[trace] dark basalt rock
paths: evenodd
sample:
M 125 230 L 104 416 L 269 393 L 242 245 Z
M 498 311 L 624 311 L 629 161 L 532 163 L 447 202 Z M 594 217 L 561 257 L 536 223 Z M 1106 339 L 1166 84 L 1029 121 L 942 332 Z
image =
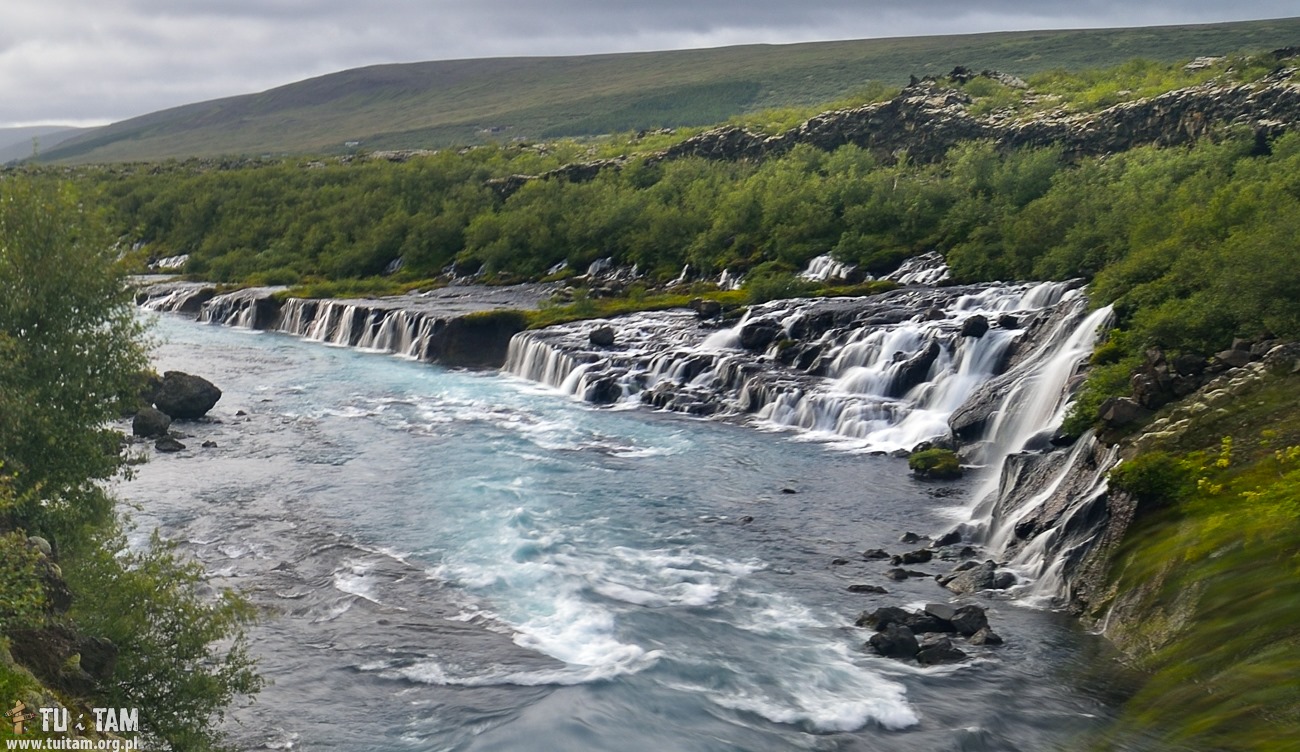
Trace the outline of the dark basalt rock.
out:
M 948 620 L 956 631 L 964 636 L 970 637 L 989 626 L 985 610 L 978 605 L 970 604 L 956 609 L 955 613 Z
M 882 549 L 871 549 L 864 551 L 861 555 L 864 560 L 890 559 L 890 554 Z
M 1099 407 L 1099 419 L 1109 427 L 1121 427 L 1144 419 L 1150 415 L 1150 411 L 1140 405 L 1132 399 L 1127 397 L 1110 397 Z
M 527 327 L 527 318 L 523 312 L 515 310 L 500 310 L 464 315 L 448 320 L 440 335 L 434 338 L 424 359 L 438 362 L 446 366 L 476 368 L 499 368 L 505 361 L 510 339 Z
M 718 301 L 695 298 L 688 303 L 688 307 L 695 311 L 698 318 L 703 319 L 710 319 L 715 318 L 722 313 L 722 306 Z
M 927 548 L 914 551 L 891 557 L 891 564 L 898 565 L 904 565 L 925 563 L 930 561 L 933 557 L 933 552 Z
M 941 548 L 957 544 L 962 541 L 962 533 L 957 530 L 953 530 L 940 536 L 931 543 L 934 548 Z
M 877 630 L 883 630 L 892 624 L 906 624 L 911 617 L 911 613 L 901 608 L 893 606 L 885 606 L 870 612 L 862 612 L 855 622 L 855 626 L 873 628 Z
M 927 376 L 933 364 L 938 358 L 942 351 L 938 343 L 932 340 L 921 350 L 915 354 L 905 359 L 895 372 L 894 380 L 889 390 L 890 396 L 901 397 L 913 388 L 927 380 Z
M 871 636 L 868 641 L 868 645 L 878 654 L 885 657 L 907 660 L 917 656 L 920 646 L 913 632 L 905 626 L 897 624 L 891 624 L 882 631 Z
M 960 332 L 960 336 L 980 338 L 989 330 L 990 326 L 986 317 L 982 315 L 977 314 L 968 317 L 963 322 Z
M 888 592 L 884 587 L 868 584 L 851 584 L 846 588 L 849 592 L 867 594 L 887 594 Z
M 1238 368 L 1246 365 L 1250 363 L 1252 359 L 1251 353 L 1247 350 L 1241 350 L 1234 349 L 1217 352 L 1214 357 L 1219 361 L 1232 368 Z
M 584 395 L 584 399 L 595 404 L 612 404 L 618 402 L 624 394 L 618 376 L 610 375 L 593 382 L 588 388 Z
M 980 646 L 985 645 L 995 646 L 1004 644 L 1004 640 L 989 628 L 985 627 L 970 636 L 968 641 L 972 645 Z
M 917 661 L 922 665 L 937 665 L 958 662 L 966 658 L 967 654 L 954 646 L 949 638 L 941 638 L 925 646 L 920 646 L 916 656 Z
M 997 566 L 994 562 L 989 561 L 967 568 L 960 567 L 951 574 L 940 577 L 939 581 L 941 585 L 954 592 L 964 594 L 993 589 L 1007 589 L 1015 584 L 1015 577 L 1011 572 L 998 571 Z
M 1263 145 L 1300 122 L 1300 90 L 1290 84 L 1294 70 L 1285 68 L 1260 82 L 1249 84 L 1209 82 L 1138 101 L 1122 103 L 1097 113 L 1044 113 L 1029 121 L 1012 121 L 995 115 L 976 117 L 968 112 L 972 99 L 956 86 L 962 78 L 916 78 L 892 100 L 822 113 L 781 134 L 770 136 L 735 126 L 717 127 L 686 139 L 648 158 L 648 163 L 692 157 L 714 160 L 757 160 L 786 153 L 803 143 L 828 152 L 850 143 L 866 150 L 884 163 L 894 163 L 902 153 L 913 163 L 930 163 L 943 158 L 953 146 L 963 141 L 992 140 L 1002 149 L 1059 145 L 1068 157 L 1118 153 L 1140 145 L 1171 146 L 1193 142 L 1228 126 L 1250 128 Z M 622 169 L 624 159 L 611 159 L 571 164 L 537 176 L 518 175 L 486 181 L 504 199 L 531 180 L 554 179 L 575 182 L 590 180 L 606 169 Z M 1023 81 L 992 71 L 976 74 L 1023 87 Z
M 179 371 L 168 371 L 164 373 L 159 389 L 153 399 L 154 406 L 174 420 L 198 419 L 202 417 L 215 405 L 222 395 L 221 390 L 206 379 Z
M 762 350 L 767 348 L 783 331 L 780 325 L 776 322 L 764 319 L 759 319 L 749 322 L 740 329 L 739 335 L 741 346 L 748 350 Z
M 14 659 L 49 686 L 77 695 L 86 696 L 95 691 L 97 685 L 111 681 L 119 649 L 107 639 L 85 636 L 66 626 L 50 626 L 37 629 L 16 629 L 9 632 L 10 651 Z
M 154 438 L 166 435 L 172 420 L 167 414 L 153 407 L 144 407 L 132 418 L 132 432 L 135 437 Z
M 609 326 L 600 326 L 591 330 L 588 336 L 590 344 L 599 347 L 610 347 L 615 344 L 616 334 L 613 328 Z
M 187 447 L 178 440 L 170 436 L 165 436 L 155 441 L 155 449 L 160 452 L 171 453 L 182 451 Z

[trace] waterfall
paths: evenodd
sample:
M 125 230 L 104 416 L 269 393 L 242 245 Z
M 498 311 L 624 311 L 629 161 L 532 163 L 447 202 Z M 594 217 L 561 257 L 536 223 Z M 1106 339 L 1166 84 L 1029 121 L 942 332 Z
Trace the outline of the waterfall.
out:
M 851 264 L 837 261 L 829 254 L 823 254 L 810 260 L 806 268 L 799 276 L 805 280 L 823 282 L 830 280 L 846 280 L 856 271 L 857 267 Z M 868 274 L 864 279 L 871 279 Z
M 741 317 L 723 321 L 684 310 L 637 313 L 615 319 L 577 322 L 517 334 L 510 340 L 503 371 L 597 404 L 623 402 L 690 414 L 731 417 L 872 453 L 908 451 L 924 442 L 961 443 L 964 460 L 982 468 L 963 532 L 1023 578 L 1021 593 L 1043 599 L 1071 595 L 1071 573 L 1096 547 L 1107 512 L 1105 478 L 1116 457 L 1088 435 L 1066 450 L 1050 451 L 1080 369 L 1111 316 L 1109 307 L 1090 313 L 1078 282 L 1014 283 L 934 287 L 915 281 L 943 279 L 948 271 L 937 255 L 905 264 L 894 277 L 908 287 L 869 297 L 782 300 L 749 307 Z M 455 315 L 411 300 L 368 301 L 279 299 L 273 287 L 216 295 L 213 289 L 191 285 L 143 295 L 142 305 L 157 310 L 196 308 L 202 321 L 283 332 L 311 340 L 431 361 L 443 350 L 439 338 Z
M 1002 398 L 989 432 L 994 456 L 1003 456 L 1021 450 L 1033 436 L 1058 429 L 1064 419 L 1068 398 L 1067 384 L 1093 350 L 1098 334 L 1109 322 L 1113 311 L 1109 306 L 1095 311 L 1084 317 L 1083 299 L 1081 295 L 1071 303 L 1076 313 L 1062 317 L 1047 346 L 1036 351 L 1033 357 L 1025 360 L 1017 370 L 1014 379 Z
M 660 408 L 700 414 L 745 415 L 771 428 L 798 430 L 820 438 L 849 441 L 864 451 L 894 451 L 948 436 L 947 419 L 979 386 L 1003 371 L 1018 345 L 1067 298 L 1081 309 L 1083 298 L 1072 283 L 1018 284 L 906 289 L 874 297 L 784 300 L 750 307 L 743 317 L 726 328 L 708 328 L 687 311 L 642 313 L 607 321 L 574 323 L 516 335 L 504 371 L 588 398 L 595 384 L 616 381 L 623 399 L 636 400 Z M 617 330 L 613 347 L 594 347 L 588 337 L 597 326 Z M 606 402 L 615 390 L 608 388 L 595 391 Z
M 163 311 L 182 311 L 182 304 L 190 306 L 200 321 L 236 327 L 280 332 L 327 344 L 395 354 L 412 359 L 428 361 L 439 357 L 434 344 L 451 319 L 466 312 L 463 302 L 453 314 L 423 301 L 399 299 L 367 301 L 325 300 L 289 298 L 280 303 L 275 294 L 279 288 L 247 289 L 212 297 L 212 288 L 189 285 L 184 290 L 162 291 L 141 301 L 142 307 Z M 207 295 L 201 308 L 192 302 L 200 291 Z M 468 311 L 483 309 L 469 306 Z
M 1066 450 L 1051 447 L 1084 364 L 1111 317 L 1110 307 L 1090 312 L 1079 284 L 1051 282 L 940 287 L 913 286 L 873 297 L 779 301 L 750 307 L 742 317 L 721 327 L 683 311 L 644 313 L 603 321 L 574 323 L 515 335 L 504 371 L 597 403 L 624 401 L 693 414 L 731 416 L 863 451 L 907 451 L 924 442 L 963 441 L 962 456 L 979 471 L 962 533 L 1019 576 L 1018 593 L 1045 603 L 1071 597 L 1071 573 L 1096 548 L 1106 515 L 1106 474 L 1116 457 L 1088 434 Z M 900 279 L 941 278 L 947 269 L 930 261 L 901 271 Z M 592 331 L 606 326 L 616 331 L 614 345 L 593 346 Z
M 905 285 L 935 285 L 945 280 L 950 276 L 950 272 L 942 255 L 937 252 L 931 252 L 907 259 L 895 272 L 884 278 Z

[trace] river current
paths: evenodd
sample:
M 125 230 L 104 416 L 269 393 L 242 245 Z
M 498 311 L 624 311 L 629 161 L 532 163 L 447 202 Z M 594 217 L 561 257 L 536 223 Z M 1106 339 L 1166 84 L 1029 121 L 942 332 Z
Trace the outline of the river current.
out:
M 885 580 L 886 563 L 862 560 L 865 549 L 907 552 L 903 532 L 942 533 L 959 517 L 963 490 L 913 481 L 901 460 L 834 449 L 792 434 L 636 409 L 599 409 L 527 381 L 493 373 L 454 371 L 395 357 L 161 316 L 156 366 L 204 375 L 225 393 L 207 421 L 175 425 L 188 449 L 153 458 L 118 488 L 142 542 L 155 526 L 208 568 L 213 587 L 241 587 L 264 614 L 248 635 L 269 687 L 231 712 L 225 727 L 242 749 L 433 750 L 779 750 L 966 751 L 1071 749 L 1110 718 L 1106 699 L 1088 672 L 1098 645 L 1067 617 L 1007 601 L 981 601 L 1006 646 L 975 648 L 963 664 L 925 668 L 877 657 L 861 648 L 870 632 L 851 626 L 863 609 L 952 600 L 932 579 Z M 884 595 L 848 592 L 859 583 L 887 587 Z M 953 564 L 939 561 L 910 567 L 938 574 Z

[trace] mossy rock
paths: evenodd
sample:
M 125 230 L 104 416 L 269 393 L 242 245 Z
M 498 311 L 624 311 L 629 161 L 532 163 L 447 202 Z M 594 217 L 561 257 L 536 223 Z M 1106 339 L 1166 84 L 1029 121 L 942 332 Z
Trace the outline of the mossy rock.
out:
M 431 359 L 447 366 L 477 368 L 499 368 L 504 364 L 511 337 L 526 328 L 528 321 L 526 313 L 518 310 L 499 309 L 472 313 L 451 319 L 434 339 L 430 346 Z
M 928 480 L 952 480 L 961 478 L 963 473 L 960 462 L 956 454 L 951 450 L 939 448 L 933 448 L 913 453 L 908 457 L 908 466 L 916 477 Z

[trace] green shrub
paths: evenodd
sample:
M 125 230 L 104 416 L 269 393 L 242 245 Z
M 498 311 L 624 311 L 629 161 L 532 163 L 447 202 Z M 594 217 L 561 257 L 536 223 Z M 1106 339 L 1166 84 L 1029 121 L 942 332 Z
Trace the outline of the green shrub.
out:
M 227 589 L 213 601 L 197 594 L 206 577 L 201 564 L 182 562 L 174 552 L 174 545 L 154 535 L 147 550 L 132 550 L 115 525 L 109 525 L 96 539 L 97 546 L 67 563 L 65 573 L 76 598 L 70 615 L 83 632 L 108 639 L 119 649 L 113 680 L 102 698 L 115 706 L 139 708 L 142 732 L 176 750 L 202 750 L 214 748 L 220 737 L 215 726 L 235 696 L 256 693 L 261 686 L 241 628 L 255 616 L 252 608 L 242 597 Z
M 41 557 L 38 551 L 27 542 L 27 536 L 19 531 L 0 535 L 0 633 L 30 625 L 42 616 L 46 602 L 46 593 L 39 571 Z
M 301 280 L 301 274 L 291 267 L 278 267 L 267 271 L 254 273 L 245 280 L 250 286 L 290 286 L 298 284 Z
M 951 450 L 939 448 L 933 448 L 912 453 L 908 458 L 908 466 L 918 478 L 938 480 L 948 480 L 960 478 L 962 474 L 962 470 L 958 456 Z
M 1148 451 L 1121 463 L 1111 470 L 1108 477 L 1111 486 L 1127 493 L 1139 502 L 1140 508 L 1151 509 L 1168 507 L 1190 496 L 1197 488 L 1196 468 L 1189 462 L 1161 451 Z

